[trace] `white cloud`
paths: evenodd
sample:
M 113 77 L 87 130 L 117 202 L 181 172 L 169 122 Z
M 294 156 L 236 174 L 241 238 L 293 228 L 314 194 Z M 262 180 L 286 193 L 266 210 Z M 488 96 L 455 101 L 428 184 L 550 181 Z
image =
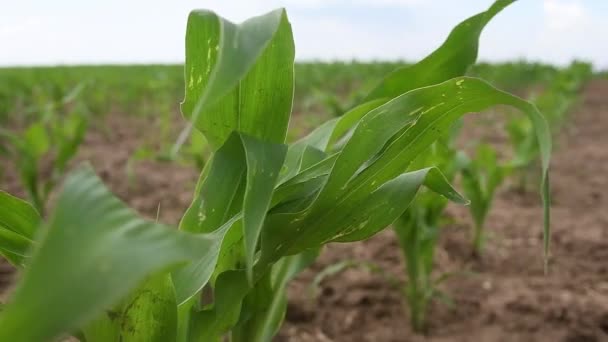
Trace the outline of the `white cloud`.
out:
M 41 29 L 42 25 L 42 18 L 33 16 L 29 16 L 19 20 L 6 21 L 0 24 L 0 37 L 9 37 L 14 36 L 33 31 Z
M 346 59 L 372 59 L 396 53 L 394 49 L 395 43 L 390 41 L 390 37 L 384 37 L 380 34 L 368 31 L 365 27 L 340 18 L 326 16 L 311 18 L 297 18 L 293 20 L 294 38 L 296 42 L 296 54 L 299 59 L 321 59 L 325 60 Z
M 539 58 L 560 64 L 567 64 L 573 59 L 581 59 L 591 61 L 598 67 L 606 68 L 608 64 L 603 47 L 608 45 L 608 22 L 601 14 L 595 13 L 588 7 L 589 3 L 576 0 L 543 0 L 543 26 L 537 31 L 535 42 L 530 48 L 530 53 Z
M 435 30 L 430 26 L 422 27 L 418 30 L 409 30 L 398 25 L 393 26 L 392 30 L 382 26 L 373 26 L 367 25 L 363 22 L 353 21 L 348 18 L 333 16 L 316 16 L 312 17 L 292 17 L 292 23 L 296 45 L 296 57 L 300 60 L 350 60 L 354 59 L 362 61 L 381 60 L 393 60 L 398 59 L 415 60 L 420 59 L 437 47 L 448 33 Z
M 585 23 L 588 18 L 588 14 L 584 6 L 579 1 L 565 0 L 544 0 L 543 5 L 545 20 L 548 29 L 562 31 L 574 29 Z

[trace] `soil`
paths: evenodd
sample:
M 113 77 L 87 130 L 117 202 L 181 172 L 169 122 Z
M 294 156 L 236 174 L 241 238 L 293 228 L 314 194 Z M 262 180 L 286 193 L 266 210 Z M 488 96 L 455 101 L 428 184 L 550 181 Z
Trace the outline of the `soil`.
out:
M 436 255 L 437 274 L 456 272 L 440 287 L 454 303 L 450 306 L 438 301 L 433 303 L 428 314 L 428 326 L 425 333 L 414 333 L 409 324 L 409 314 L 403 305 L 400 285 L 404 282 L 404 264 L 393 231 L 387 230 L 362 243 L 328 245 L 315 265 L 290 284 L 287 317 L 276 341 L 565 341 L 608 341 L 608 218 L 606 190 L 608 186 L 608 80 L 594 80 L 584 89 L 581 101 L 558 137 L 551 170 L 552 198 L 552 256 L 548 275 L 544 275 L 542 257 L 542 218 L 540 201 L 534 192 L 523 192 L 508 183 L 498 194 L 487 222 L 489 236 L 483 257 L 472 258 L 469 235 L 470 221 L 467 208 L 452 205 L 448 209 L 450 223 L 446 224 Z M 152 131 L 153 123 L 142 119 L 113 114 L 91 129 L 78 156 L 79 161 L 88 160 L 115 193 L 143 215 L 171 224 L 176 224 L 189 203 L 198 174 L 191 166 L 149 161 L 135 163 L 128 178 L 127 166 L 131 155 L 143 142 L 154 138 Z M 375 263 L 382 271 L 372 271 L 363 267 L 354 267 L 325 278 L 313 293 L 311 285 L 316 274 L 330 265 L 345 260 Z M 4 190 L 21 194 L 15 174 L 9 164 L 0 184 Z M 7 284 L 8 267 L 0 264 L 0 289 Z M 465 130 L 466 135 L 478 136 L 477 129 Z

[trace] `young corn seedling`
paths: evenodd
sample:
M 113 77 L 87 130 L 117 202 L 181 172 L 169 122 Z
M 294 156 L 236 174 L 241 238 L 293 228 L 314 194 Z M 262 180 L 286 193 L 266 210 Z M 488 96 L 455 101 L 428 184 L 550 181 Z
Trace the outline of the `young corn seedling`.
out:
M 433 277 L 435 249 L 441 230 L 444 209 L 447 205 L 448 200 L 429 191 L 422 191 L 403 214 L 393 224 L 405 261 L 406 267 L 407 281 L 404 291 L 404 298 L 409 309 L 411 325 L 415 331 L 423 331 L 426 326 L 426 315 L 431 300 L 446 297 L 437 287 L 447 276 Z M 424 154 L 417 159 L 412 166 L 414 168 L 435 165 L 442 169 L 448 180 L 452 180 L 463 167 L 464 156 L 449 145 L 448 141 L 438 141 Z
M 558 72 L 549 85 L 540 95 L 532 96 L 530 100 L 545 114 L 552 133 L 556 133 L 565 121 L 568 112 L 577 101 L 579 90 L 592 74 L 590 65 L 585 63 L 573 62 L 570 66 Z M 509 134 L 510 142 L 514 148 L 514 157 L 509 166 L 517 172 L 519 177 L 519 188 L 525 192 L 528 187 L 528 180 L 531 167 L 537 158 L 540 152 L 535 141 L 534 129 L 530 122 L 518 116 L 512 116 L 507 124 L 507 130 Z
M 485 144 L 479 144 L 474 159 L 465 158 L 462 173 L 462 181 L 463 191 L 470 201 L 469 210 L 473 219 L 473 232 L 472 236 L 473 254 L 478 257 L 482 255 L 485 238 L 484 229 L 484 224 L 488 213 L 491 207 L 495 192 L 509 173 L 508 167 L 501 165 L 497 157 L 496 151 L 490 146 Z
M 499 104 L 514 106 L 527 114 L 534 124 L 541 147 L 543 180 L 548 172 L 550 143 L 547 126 L 541 114 L 530 104 L 477 79 L 460 77 L 476 59 L 478 36 L 488 20 L 511 2 L 502 0 L 456 27 L 443 45 L 418 64 L 390 73 L 368 96 L 365 103 L 324 124 L 303 139 L 289 146 L 284 145 L 293 97 L 294 46 L 291 28 L 284 10 L 277 10 L 236 25 L 209 11 L 193 11 L 189 16 L 186 37 L 186 95 L 181 110 L 194 129 L 203 132 L 213 154 L 201 174 L 192 203 L 175 231 L 159 223 L 144 221 L 109 192 L 89 167 L 77 170 L 67 178 L 55 209 L 27 250 L 23 276 L 0 318 L 0 340 L 45 341 L 69 334 L 91 341 L 219 341 L 228 334 L 232 341 L 270 341 L 279 329 L 286 309 L 284 290 L 288 281 L 314 259 L 320 248 L 327 243 L 365 240 L 390 225 L 403 214 L 422 186 L 460 203 L 464 201 L 435 166 L 414 170 L 409 166 L 462 116 Z M 18 221 L 1 229 L 24 237 L 23 228 L 39 225 Z M 547 216 L 548 182 L 543 181 L 543 199 Z M 46 317 L 33 327 L 30 322 L 37 317 Z M 179 139 L 175 149 L 186 139 Z
M 88 113 L 84 104 L 77 102 L 73 109 L 66 114 L 58 113 L 60 106 L 55 104 L 45 106 L 45 109 L 38 120 L 28 126 L 23 132 L 19 133 L 4 129 L 0 129 L 0 136 L 6 144 L 6 153 L 14 160 L 18 170 L 21 182 L 35 208 L 43 215 L 48 197 L 58 181 L 66 171 L 68 164 L 75 154 L 85 135 L 88 122 Z M 68 94 L 67 98 L 73 98 L 77 95 Z M 65 100 L 61 102 L 72 102 Z

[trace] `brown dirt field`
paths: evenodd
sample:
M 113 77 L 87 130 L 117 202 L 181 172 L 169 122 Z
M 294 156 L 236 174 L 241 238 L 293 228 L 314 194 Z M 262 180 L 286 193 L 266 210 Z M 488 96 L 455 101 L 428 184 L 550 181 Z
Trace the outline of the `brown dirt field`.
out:
M 453 222 L 446 227 L 437 252 L 436 262 L 438 273 L 467 270 L 472 274 L 454 276 L 442 286 L 455 303 L 453 309 L 439 302 L 433 304 L 429 313 L 429 327 L 426 335 L 414 334 L 409 326 L 409 315 L 402 303 L 400 289 L 384 278 L 363 269 L 353 268 L 325 279 L 316 297 L 310 296 L 310 283 L 318 271 L 335 262 L 348 259 L 373 262 L 403 281 L 403 261 L 393 232 L 388 230 L 365 242 L 353 244 L 336 244 L 328 246 L 316 264 L 290 285 L 287 319 L 276 341 L 590 341 L 608 341 L 608 212 L 606 208 L 608 180 L 608 81 L 591 81 L 584 91 L 581 103 L 571 116 L 558 140 L 552 163 L 551 179 L 553 200 L 552 213 L 552 261 L 549 275 L 543 275 L 541 236 L 541 206 L 536 194 L 521 193 L 506 185 L 497 197 L 486 227 L 492 232 L 482 260 L 471 258 L 468 234 L 469 220 L 466 207 L 450 206 L 448 212 Z M 197 175 L 191 167 L 158 162 L 140 162 L 134 168 L 133 182 L 128 179 L 126 168 L 129 156 L 142 142 L 154 139 L 150 123 L 137 118 L 109 115 L 103 123 L 91 129 L 78 156 L 79 161 L 88 160 L 103 179 L 118 196 L 147 217 L 154 218 L 160 205 L 160 221 L 175 224 L 189 203 Z M 0 188 L 16 194 L 21 194 L 14 172 L 6 160 L 0 160 L 1 165 L 9 165 L 0 183 Z M 0 289 L 8 283 L 6 265 L 0 264 Z

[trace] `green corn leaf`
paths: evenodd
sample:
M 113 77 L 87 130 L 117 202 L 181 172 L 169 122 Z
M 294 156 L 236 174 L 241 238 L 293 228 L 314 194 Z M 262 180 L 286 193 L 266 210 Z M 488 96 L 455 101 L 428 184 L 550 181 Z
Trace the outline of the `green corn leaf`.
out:
M 279 179 L 279 183 L 281 184 L 291 179 L 304 169 L 308 168 L 312 164 L 316 164 L 309 158 L 305 158 L 314 155 L 318 156 L 322 155 L 324 160 L 325 155 L 322 151 L 326 150 L 328 146 L 330 137 L 339 121 L 337 118 L 328 121 L 321 125 L 308 135 L 289 146 L 281 172 Z
M 220 274 L 216 282 L 216 290 L 213 307 L 200 311 L 190 313 L 190 342 L 195 342 L 220 341 L 220 337 L 229 331 L 233 326 L 237 324 L 241 311 L 242 302 L 250 289 L 245 270 L 232 270 Z
M 218 149 L 229 136 L 232 131 L 239 131 L 260 139 L 277 143 L 284 143 L 291 109 L 293 93 L 293 67 L 295 51 L 291 28 L 284 10 L 280 9 L 261 16 L 252 18 L 240 24 L 234 24 L 209 11 L 192 11 L 189 17 L 186 38 L 186 94 L 181 110 L 205 136 L 214 150 Z
M 242 208 L 247 169 L 245 153 L 240 136 L 236 133 L 231 135 L 221 148 L 216 153 L 201 174 L 192 203 L 184 215 L 180 223 L 180 230 L 196 233 L 209 233 L 218 230 L 228 230 L 226 240 L 222 243 L 237 249 L 242 236 Z M 215 263 L 211 266 L 207 260 L 201 260 L 185 266 L 173 272 L 177 302 L 180 306 L 203 288 L 207 280 L 207 275 L 210 266 L 212 273 Z M 226 255 L 231 253 L 226 252 L 227 246 L 220 246 L 221 253 L 217 267 L 221 269 L 231 267 L 219 265 L 226 262 Z M 235 233 L 235 229 L 241 230 Z
M 225 246 L 221 249 L 227 254 L 227 249 L 238 248 L 238 242 L 243 238 L 247 266 L 251 277 L 255 251 L 264 219 L 271 203 L 272 196 L 286 150 L 284 145 L 264 142 L 249 136 L 233 133 L 214 156 L 208 174 L 203 172 L 198 189 L 191 205 L 185 214 L 180 224 L 180 229 L 192 232 L 211 232 L 224 224 L 224 229 L 229 229 L 238 221 L 242 219 L 237 225 L 242 227 L 242 234 L 231 233 L 227 243 L 230 247 Z M 174 274 L 178 303 L 183 303 L 202 288 L 206 280 L 201 282 L 197 275 L 200 271 L 205 276 L 207 262 L 197 262 L 177 270 Z M 225 262 L 224 258 L 220 257 L 221 262 Z
M 216 267 L 222 261 L 221 251 L 225 249 L 222 244 L 226 236 L 226 241 L 231 241 L 231 246 L 235 244 L 234 239 L 230 239 L 230 232 L 241 226 L 242 215 L 236 215 L 216 230 L 207 234 L 213 237 L 213 245 L 209 247 L 212 252 L 204 254 L 198 259 L 176 270 L 172 274 L 172 278 L 175 285 L 176 296 L 178 305 L 183 304 L 202 289 L 207 283 L 213 274 Z
M 241 185 L 245 180 L 247 167 L 242 143 L 238 134 L 232 134 L 223 146 L 214 154 L 212 159 L 201 173 L 193 201 L 182 218 L 179 228 L 188 232 L 199 233 L 210 232 L 221 226 L 242 209 L 243 194 L 238 192 Z
M 260 280 L 257 281 L 255 288 L 251 288 L 243 270 L 231 270 L 221 274 L 216 283 L 213 306 L 204 310 L 192 312 L 190 318 L 190 341 L 217 341 L 234 327 L 238 325 L 246 340 L 257 341 L 269 341 L 276 332 L 283 319 L 287 303 L 285 293 L 287 283 L 300 272 L 314 261 L 318 253 L 318 249 L 282 259 L 272 269 L 271 273 L 264 276 L 264 281 L 268 280 L 271 282 L 260 287 Z M 252 294 L 251 290 L 255 290 L 255 305 L 258 309 L 250 312 L 253 308 L 247 306 L 243 301 L 245 297 Z M 246 323 L 239 320 L 246 316 Z
M 335 220 L 331 220 L 336 226 L 323 226 L 330 231 L 312 242 L 306 244 L 299 242 L 297 244 L 298 248 L 305 249 L 331 242 L 346 242 L 363 240 L 375 234 L 393 222 L 404 212 L 416 195 L 419 189 L 423 184 L 438 193 L 458 203 L 465 204 L 469 202 L 456 192 L 437 168 L 427 168 L 403 174 L 387 182 L 378 188 L 365 199 L 353 206 L 351 210 L 342 212 Z M 297 223 L 304 220 L 301 212 L 296 214 L 285 213 L 268 216 L 268 231 L 263 242 L 280 250 L 286 241 L 290 239 L 289 235 L 299 232 L 302 228 L 297 227 Z M 283 229 L 290 224 L 296 227 L 296 232 Z M 272 249 L 264 246 L 264 251 L 272 253 Z M 308 237 L 302 237 L 302 241 L 311 241 Z M 265 261 L 271 259 L 267 254 Z
M 482 253 L 484 238 L 484 223 L 493 201 L 494 194 L 497 188 L 503 181 L 507 168 L 500 164 L 496 152 L 491 146 L 484 144 L 479 144 L 476 153 L 474 160 L 468 160 L 462 171 L 462 184 L 464 192 L 470 197 L 471 203 L 469 210 L 473 218 L 474 224 L 474 237 L 473 242 L 474 252 L 479 255 Z
M 82 329 L 82 333 L 86 342 L 96 342 L 115 341 L 119 341 L 121 337 L 120 323 L 122 322 L 117 319 L 120 318 L 121 311 L 106 310 L 94 320 L 86 325 L 86 327 Z
M 246 189 L 243 201 L 243 231 L 248 280 L 253 281 L 253 270 L 254 256 L 266 214 L 271 202 L 272 196 L 285 156 L 287 149 L 285 145 L 268 143 L 244 135 L 241 136 L 242 142 L 245 152 L 247 164 L 247 182 Z
M 77 170 L 68 177 L 48 225 L 47 233 L 42 236 L 12 299 L 0 317 L 0 341 L 46 341 L 83 326 L 128 294 L 146 277 L 170 266 L 189 261 L 201 260 L 210 255 L 211 264 L 217 257 L 219 246 L 223 235 L 215 232 L 211 235 L 194 235 L 173 230 L 163 225 L 142 220 L 109 192 L 88 166 Z M 31 326 L 33 319 L 39 323 Z M 212 266 L 206 278 L 211 276 Z
M 545 209 L 545 232 L 548 237 L 549 218 L 548 187 L 547 177 L 551 144 L 548 127 L 542 116 L 534 106 L 516 97 L 496 89 L 481 80 L 464 77 L 451 80 L 441 84 L 411 91 L 371 111 L 363 117 L 348 142 L 338 156 L 325 185 L 318 196 L 307 209 L 293 214 L 287 213 L 268 218 L 276 229 L 269 229 L 267 234 L 263 236 L 263 256 L 266 261 L 275 260 L 283 255 L 299 253 L 305 248 L 339 237 L 347 227 L 344 223 L 352 213 L 357 213 L 367 197 L 382 185 L 403 173 L 414 159 L 440 137 L 445 135 L 453 123 L 466 113 L 480 111 L 497 104 L 510 105 L 526 113 L 533 124 L 542 155 L 542 196 Z M 294 229 L 287 232 L 277 227 L 291 224 Z
M 165 273 L 147 278 L 140 287 L 125 299 L 117 308 L 106 311 L 82 331 L 87 342 L 124 341 L 141 341 L 162 342 L 175 340 L 177 333 L 177 306 L 175 299 L 174 291 L 170 276 Z
M 465 74 L 469 67 L 475 63 L 477 57 L 480 34 L 488 22 L 503 9 L 516 0 L 497 0 L 489 9 L 463 21 L 452 30 L 445 42 L 428 56 L 416 64 L 396 69 L 385 77 L 371 92 L 364 101 L 382 98 L 393 98 L 411 90 L 440 83 Z
M 251 336 L 251 341 L 260 342 L 271 341 L 273 337 L 277 334 L 283 322 L 287 307 L 287 298 L 286 289 L 289 282 L 296 276 L 315 261 L 319 254 L 319 249 L 312 249 L 299 254 L 282 258 L 273 267 L 271 275 L 271 292 L 268 297 L 271 299 L 264 311 L 252 318 L 255 319 L 254 332 Z
M 443 196 L 459 204 L 467 204 L 468 200 L 461 196 L 449 183 L 442 173 L 436 168 L 428 168 L 405 173 L 385 183 L 370 195 L 362 204 L 360 210 L 351 217 L 352 222 L 351 227 L 343 230 L 338 236 L 329 241 L 344 242 L 357 241 L 365 239 L 371 236 L 392 223 L 406 210 L 422 185 Z
M 23 267 L 28 256 L 28 252 L 31 248 L 33 244 L 33 241 L 9 230 L 4 229 L 0 229 L 0 254 L 10 262 L 14 266 L 19 267 Z
M 336 149 L 335 145 L 340 138 L 344 138 L 347 133 L 352 130 L 363 116 L 373 109 L 388 101 L 381 99 L 362 104 L 349 111 L 339 118 L 329 120 L 317 128 L 307 136 L 290 145 L 287 153 L 285 165 L 283 167 L 280 183 L 289 180 L 303 170 L 319 161 L 318 159 L 322 156 L 321 151 L 332 150 Z M 305 160 L 306 155 L 310 156 L 312 154 L 316 154 L 317 158 L 313 158 L 314 162 L 311 160 Z
M 142 286 L 124 301 L 124 308 L 120 319 L 121 333 L 121 337 L 120 341 L 129 342 L 147 341 L 156 342 L 172 341 L 176 338 L 177 330 L 177 305 L 172 281 L 170 275 L 166 274 L 160 274 L 152 277 L 146 280 Z
M 37 122 L 28 127 L 28 128 L 23 135 L 23 139 L 24 143 L 23 145 L 25 152 L 33 157 L 33 158 L 38 159 L 42 157 L 49 149 L 51 144 L 49 138 L 46 128 L 42 122 Z
M 6 192 L 0 190 L 0 229 L 6 229 L 25 237 L 29 239 L 33 239 L 41 222 L 41 217 L 31 204 Z
M 321 176 L 314 177 L 290 184 L 284 185 L 278 188 L 275 192 L 272 201 L 272 207 L 282 204 L 290 202 L 290 201 L 305 198 L 314 194 L 320 190 L 325 183 L 327 176 L 325 175 L 319 175 Z M 275 211 L 278 208 L 274 208 Z
M 21 267 L 29 253 L 32 246 L 35 235 L 41 222 L 40 216 L 33 206 L 26 202 L 3 191 L 0 191 L 0 253 L 15 266 Z
M 346 134 L 353 131 L 351 130 L 359 123 L 360 119 L 370 111 L 387 102 L 387 99 L 376 99 L 359 105 L 349 111 L 340 117 L 338 122 L 337 122 L 329 140 L 329 147 L 335 149 L 341 146 L 340 141 L 345 140 L 350 137 Z M 337 144 L 339 146 L 333 146 Z
M 59 172 L 62 172 L 66 168 L 68 163 L 76 153 L 85 136 L 88 124 L 88 121 L 84 113 L 78 111 L 73 113 L 65 119 L 64 125 L 55 137 L 59 139 L 57 149 L 57 155 L 55 161 L 56 167 Z

